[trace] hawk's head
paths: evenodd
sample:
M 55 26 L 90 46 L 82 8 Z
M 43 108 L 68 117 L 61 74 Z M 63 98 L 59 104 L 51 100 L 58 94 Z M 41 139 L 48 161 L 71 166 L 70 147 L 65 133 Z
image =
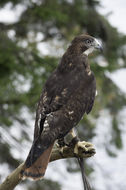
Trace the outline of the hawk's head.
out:
M 78 53 L 83 53 L 87 55 L 88 55 L 94 51 L 96 49 L 100 50 L 100 51 L 102 50 L 102 46 L 99 41 L 95 38 L 89 35 L 83 35 L 85 34 L 78 36 L 74 38 L 70 47 L 71 50 L 74 50 L 74 54 L 75 52 Z

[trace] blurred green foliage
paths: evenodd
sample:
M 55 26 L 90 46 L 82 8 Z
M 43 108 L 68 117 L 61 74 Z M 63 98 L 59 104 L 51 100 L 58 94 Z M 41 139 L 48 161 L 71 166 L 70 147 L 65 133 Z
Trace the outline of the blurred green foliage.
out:
M 99 96 L 97 96 L 93 110 L 90 116 L 84 118 L 80 123 L 78 131 L 80 138 L 88 140 L 94 136 L 95 123 L 92 122 L 92 118 L 98 120 L 100 111 L 107 108 L 110 112 L 112 119 L 112 133 L 113 133 L 111 141 L 118 148 L 122 148 L 121 132 L 119 128 L 119 121 L 117 118 L 119 111 L 123 108 L 125 100 L 126 100 L 124 95 L 117 87 L 110 78 L 106 75 L 106 71 L 112 72 L 120 68 L 126 67 L 125 59 L 126 59 L 123 49 L 126 42 L 126 36 L 118 32 L 117 29 L 112 26 L 104 16 L 100 15 L 97 9 L 100 5 L 100 1 L 92 0 L 35 0 L 37 1 L 29 0 L 28 1 L 22 0 L 0 0 L 0 7 L 2 8 L 8 4 L 6 3 L 11 3 L 11 7 L 14 11 L 15 6 L 23 6 L 24 10 L 18 20 L 13 23 L 0 23 L 0 128 L 8 133 L 15 121 L 22 125 L 26 125 L 26 130 L 28 126 L 27 118 L 22 118 L 21 110 L 25 105 L 34 119 L 34 115 L 37 101 L 38 101 L 42 88 L 48 76 L 55 68 L 60 58 L 56 48 L 61 48 L 60 44 L 62 41 L 62 49 L 65 50 L 69 42 L 77 35 L 84 33 L 88 33 L 102 40 L 104 47 L 104 52 L 102 56 L 105 60 L 107 64 L 103 67 L 98 64 L 98 55 L 97 53 L 90 57 L 91 67 L 95 74 L 97 82 L 97 88 Z M 11 145 L 4 137 L 3 131 L 1 131 L 0 138 L 1 136 L 0 147 L 1 154 L 0 163 L 8 163 L 11 168 L 14 168 L 20 162 L 10 153 Z M 55 190 L 59 190 L 60 186 L 56 184 L 47 185 L 53 182 L 45 183 L 36 184 L 36 187 L 29 187 L 29 190 L 36 189 L 36 190 L 43 189 L 51 190 L 55 185 Z M 43 54 L 43 50 L 41 50 L 41 55 L 37 47 L 38 43 L 46 43 L 50 45 L 55 55 L 49 54 L 45 56 Z M 22 135 L 20 139 L 16 139 L 16 143 L 22 142 L 25 138 L 29 139 L 28 135 L 24 128 L 21 128 Z M 41 32 L 42 38 L 37 41 L 37 37 Z M 124 62 L 121 66 L 119 63 L 119 58 Z M 24 85 L 27 85 L 27 89 L 24 91 Z M 108 150 L 108 154 L 112 154 L 110 150 Z M 57 40 L 57 45 L 53 42 Z M 73 170 L 69 167 L 69 171 Z M 28 80 L 30 84 L 28 85 Z
M 41 181 L 37 181 L 35 185 L 35 183 L 31 184 L 31 183 L 27 186 L 28 188 L 26 189 L 31 190 L 50 190 L 54 189 L 59 190 L 61 189 L 60 184 L 59 186 L 58 182 L 54 182 L 53 180 L 53 182 L 50 180 L 45 180 L 47 179 L 43 180 L 41 183 Z

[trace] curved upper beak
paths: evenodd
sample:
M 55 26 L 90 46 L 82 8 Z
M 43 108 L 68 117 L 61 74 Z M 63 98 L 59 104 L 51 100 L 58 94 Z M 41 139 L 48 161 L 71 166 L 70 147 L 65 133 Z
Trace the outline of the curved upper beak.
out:
M 103 48 L 101 43 L 95 38 L 94 44 L 94 48 L 100 50 L 102 52 L 103 52 Z

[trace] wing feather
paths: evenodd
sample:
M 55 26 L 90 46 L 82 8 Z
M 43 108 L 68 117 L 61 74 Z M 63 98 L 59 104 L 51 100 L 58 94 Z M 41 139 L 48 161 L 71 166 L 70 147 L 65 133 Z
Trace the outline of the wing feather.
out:
M 66 105 L 68 101 L 72 100 L 73 96 L 73 94 L 77 94 L 80 88 L 82 88 L 84 84 L 85 86 L 85 92 L 84 92 L 86 95 L 82 103 L 85 104 L 85 108 L 84 112 L 88 113 L 91 111 L 94 101 L 96 88 L 95 87 L 95 81 L 88 86 L 87 82 L 88 83 L 85 69 L 84 67 L 86 60 L 81 58 L 80 60 L 76 58 L 74 61 L 72 69 L 67 72 L 63 73 L 57 68 L 48 79 L 43 89 L 38 105 L 36 113 L 36 117 L 35 128 L 34 137 L 36 138 L 41 134 L 44 129 L 44 123 L 48 114 L 52 112 L 54 112 L 61 109 L 62 107 Z M 78 60 L 79 64 L 76 64 Z

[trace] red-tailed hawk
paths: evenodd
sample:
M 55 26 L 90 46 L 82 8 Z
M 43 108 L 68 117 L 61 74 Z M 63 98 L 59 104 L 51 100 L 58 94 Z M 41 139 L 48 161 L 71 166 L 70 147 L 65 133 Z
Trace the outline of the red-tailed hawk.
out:
M 88 61 L 88 54 L 92 52 L 95 49 L 101 49 L 101 45 L 94 37 L 87 35 L 82 35 L 75 37 L 71 44 L 66 51 L 62 57 L 55 71 L 51 75 L 46 82 L 41 95 L 38 105 L 36 113 L 35 127 L 34 134 L 34 138 L 32 146 L 28 156 L 25 162 L 25 168 L 22 172 L 22 177 L 26 177 L 31 178 L 36 180 L 41 178 L 44 176 L 47 165 L 49 161 L 51 152 L 55 141 L 58 139 L 63 138 L 72 128 L 76 126 L 81 119 L 85 112 L 88 114 L 91 110 L 94 102 L 96 90 L 96 84 L 94 75 L 90 68 Z

